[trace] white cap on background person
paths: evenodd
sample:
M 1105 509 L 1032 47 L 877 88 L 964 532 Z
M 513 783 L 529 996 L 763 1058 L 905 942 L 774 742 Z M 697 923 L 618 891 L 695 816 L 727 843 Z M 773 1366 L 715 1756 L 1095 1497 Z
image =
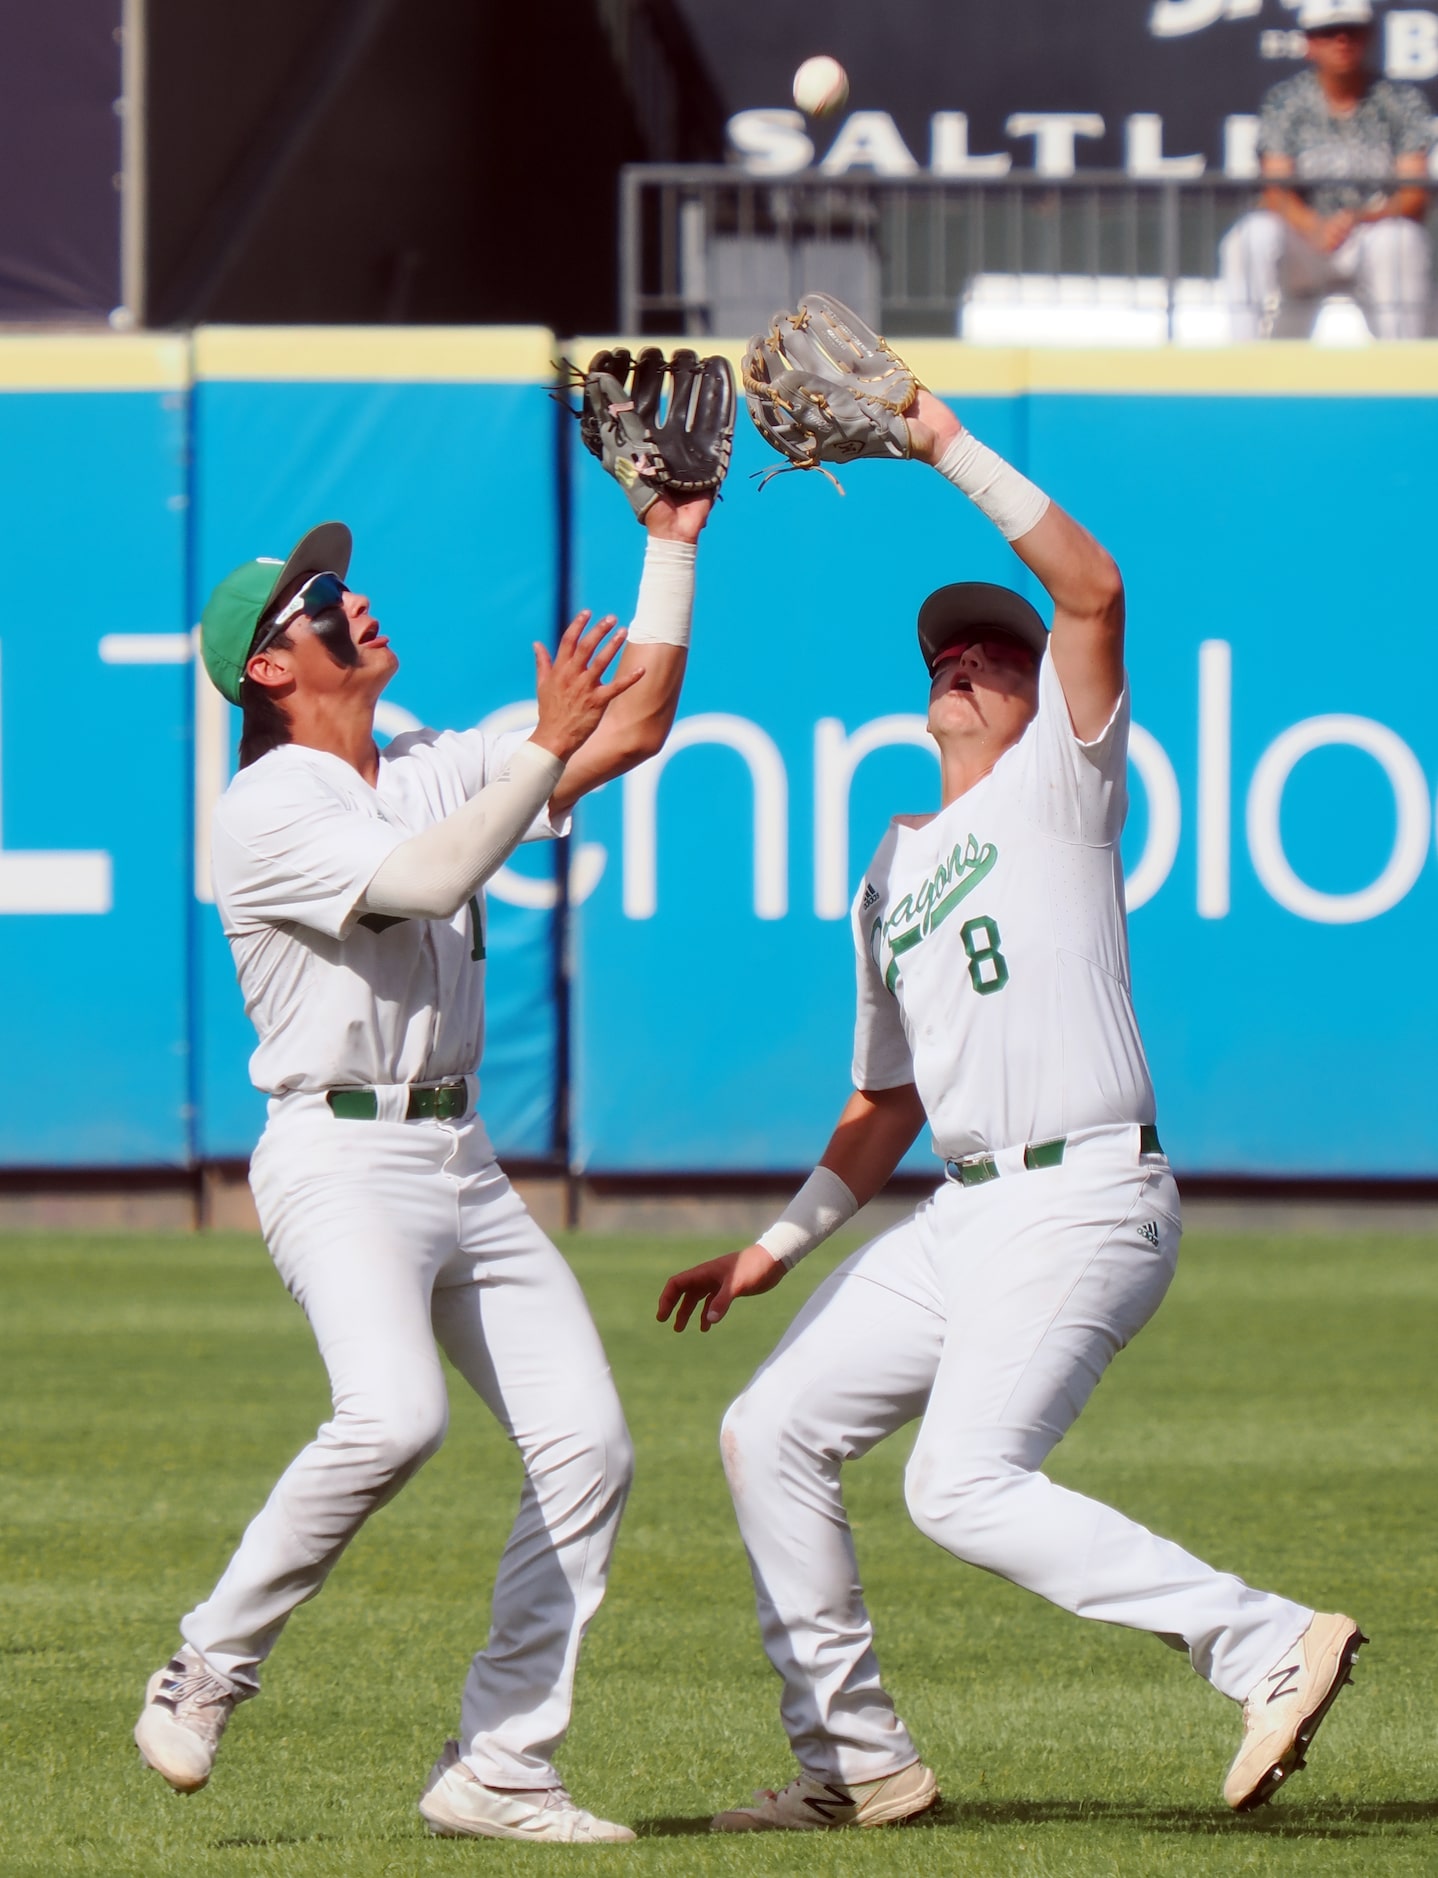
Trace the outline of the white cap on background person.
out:
M 1372 25 L 1373 13 L 1370 0 L 1302 0 L 1297 19 L 1298 28 L 1307 33 L 1323 31 L 1345 26 L 1364 27 Z

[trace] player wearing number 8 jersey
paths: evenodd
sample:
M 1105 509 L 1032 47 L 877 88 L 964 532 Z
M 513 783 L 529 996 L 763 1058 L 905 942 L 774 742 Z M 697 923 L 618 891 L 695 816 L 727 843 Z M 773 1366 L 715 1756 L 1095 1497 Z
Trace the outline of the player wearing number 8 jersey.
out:
M 1179 1197 L 1156 1131 L 1152 1088 L 1131 1000 L 1119 837 L 1125 814 L 1129 699 L 1123 667 L 1123 591 L 1111 558 L 1079 526 L 923 392 L 909 414 L 910 453 L 933 464 L 995 520 L 1055 603 L 1051 634 L 1020 595 L 976 582 L 940 589 L 920 610 L 919 641 L 930 675 L 929 722 L 943 765 L 939 812 L 893 820 L 863 878 L 852 909 L 858 988 L 852 1095 L 819 1165 L 783 1218 L 754 1245 L 671 1278 L 659 1306 L 682 1329 L 697 1306 L 708 1330 L 738 1297 L 764 1291 L 882 1187 L 926 1120 L 946 1179 L 913 1217 L 869 1243 L 820 1286 L 724 1420 L 722 1454 L 754 1577 L 764 1646 L 783 1683 L 782 1712 L 799 1776 L 714 1820 L 723 1832 L 879 1824 L 913 1816 L 936 1802 L 937 1786 L 881 1682 L 841 1493 L 841 1466 L 905 1424 L 921 1420 L 905 1483 L 911 1517 L 939 1545 L 1080 1615 L 1144 1630 L 1188 1651 L 1195 1670 L 1246 1708 L 1243 1740 L 1223 1790 L 1237 1810 L 1262 1802 L 1301 1762 L 1363 1639 L 1354 1623 L 1249 1587 L 1105 1506 L 1056 1485 L 1040 1471 L 1114 1356 L 1157 1310 L 1173 1274 L 1180 1234 Z
M 1072 732 L 1053 658 L 1037 661 L 1037 709 L 1020 739 L 1005 750 L 989 773 L 931 817 L 895 817 L 864 877 L 853 907 L 859 974 L 854 1076 L 860 1090 L 916 1087 L 940 1158 L 946 1162 L 1116 1124 L 1153 1124 L 1155 1102 L 1130 999 L 1117 836 L 1123 819 L 1127 704 L 1118 705 L 1097 739 L 1083 746 Z M 941 736 L 951 722 L 962 737 L 982 707 L 984 685 L 1008 650 L 1015 684 L 1025 693 L 1034 681 L 1034 658 L 1022 644 L 994 634 L 985 642 L 944 646 L 934 656 L 932 711 Z M 985 594 L 961 587 L 938 592 L 927 605 L 924 623 L 937 635 L 956 607 L 984 604 Z

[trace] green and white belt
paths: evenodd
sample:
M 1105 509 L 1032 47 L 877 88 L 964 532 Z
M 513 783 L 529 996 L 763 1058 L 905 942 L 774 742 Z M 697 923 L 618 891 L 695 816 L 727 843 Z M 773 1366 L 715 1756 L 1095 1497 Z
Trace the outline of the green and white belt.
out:
M 983 1154 L 945 1162 L 945 1175 L 948 1180 L 966 1187 L 981 1184 L 999 1177 L 1001 1171 L 993 1155 Z M 1066 1136 L 1030 1144 L 1024 1147 L 1022 1164 L 1025 1170 L 1034 1170 L 1058 1166 L 1063 1162 L 1068 1142 Z M 1143 1124 L 1140 1128 L 1140 1154 L 1159 1154 L 1164 1153 L 1154 1124 Z
M 427 1086 L 411 1086 L 408 1091 L 405 1120 L 430 1119 L 445 1121 L 461 1119 L 467 1111 L 469 1101 L 467 1083 L 461 1080 Z M 336 1118 L 347 1120 L 377 1120 L 379 1115 L 379 1095 L 374 1087 L 347 1087 L 328 1090 L 326 1100 Z

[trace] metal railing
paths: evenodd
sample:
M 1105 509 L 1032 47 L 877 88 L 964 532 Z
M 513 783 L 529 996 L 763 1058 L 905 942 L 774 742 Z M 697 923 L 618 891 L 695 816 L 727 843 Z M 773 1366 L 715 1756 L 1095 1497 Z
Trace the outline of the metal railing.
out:
M 630 333 L 741 334 L 754 330 L 776 309 L 814 288 L 827 288 L 893 336 L 985 336 L 985 309 L 1049 307 L 1081 334 L 1085 307 L 1121 335 L 1123 317 L 1157 338 L 1221 339 L 1224 308 L 1218 261 L 1223 237 L 1259 200 L 1259 183 L 1215 177 L 1146 179 L 1108 172 L 1084 172 L 1060 179 L 1025 171 L 975 182 L 920 173 L 898 178 L 806 172 L 771 179 L 720 166 L 634 165 L 620 176 L 620 327 Z

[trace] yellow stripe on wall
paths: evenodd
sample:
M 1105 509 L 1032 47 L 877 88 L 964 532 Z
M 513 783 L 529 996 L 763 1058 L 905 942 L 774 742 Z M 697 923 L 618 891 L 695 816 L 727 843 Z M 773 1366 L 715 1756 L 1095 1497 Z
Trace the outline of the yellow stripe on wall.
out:
M 187 387 L 189 380 L 189 345 L 183 337 L 163 335 L 132 335 L 101 333 L 27 334 L 0 335 L 0 392 L 173 390 Z
M 1323 347 L 1299 340 L 1216 348 L 1157 348 L 1149 350 L 1031 350 L 1028 355 L 1029 389 L 1040 392 L 1215 396 L 1430 396 L 1438 394 L 1438 342 L 1393 342 L 1350 348 Z M 954 344 L 949 351 L 967 350 Z
M 1438 396 L 1438 341 L 1394 342 L 1351 348 L 1323 347 L 1300 341 L 1208 348 L 1187 347 L 1062 349 L 988 347 L 947 340 L 894 340 L 893 344 L 925 385 L 946 396 L 1086 393 L 1191 396 Z M 580 364 L 599 350 L 622 345 L 634 351 L 653 344 L 667 350 L 679 345 L 728 357 L 738 373 L 748 341 L 729 338 L 662 337 L 628 338 L 585 337 L 566 342 L 565 355 Z
M 411 382 L 549 382 L 558 348 L 546 329 L 531 327 L 244 327 L 215 325 L 196 328 L 193 337 L 195 380 Z
M 547 383 L 561 346 L 541 327 L 209 327 L 185 335 L 82 333 L 0 335 L 0 391 L 181 390 L 194 378 L 258 381 L 450 382 Z M 1438 340 L 1332 349 L 1297 341 L 1222 348 L 1066 349 L 981 347 L 948 339 L 895 342 L 925 384 L 949 396 L 1017 395 L 1024 392 L 1197 396 L 1438 397 Z M 564 353 L 580 364 L 605 347 L 680 346 L 721 353 L 739 370 L 745 339 L 585 337 L 566 342 Z

